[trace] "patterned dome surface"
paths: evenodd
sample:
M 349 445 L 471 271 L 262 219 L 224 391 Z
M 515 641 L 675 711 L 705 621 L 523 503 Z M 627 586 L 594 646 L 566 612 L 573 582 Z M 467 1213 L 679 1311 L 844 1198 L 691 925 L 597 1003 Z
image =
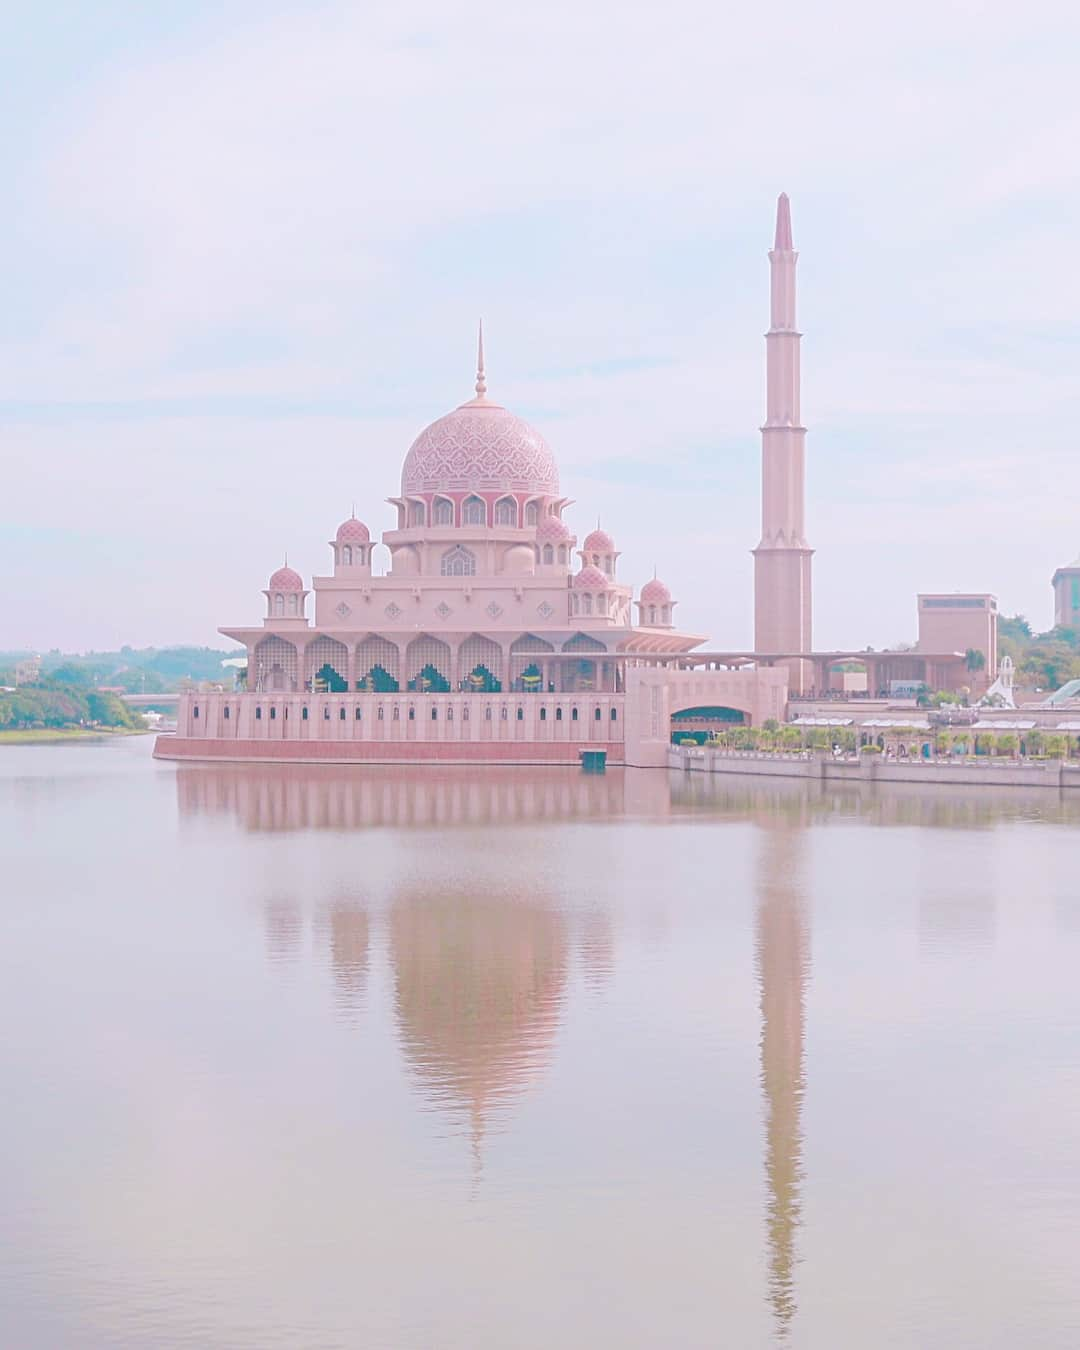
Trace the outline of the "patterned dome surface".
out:
M 641 600 L 646 603 L 665 604 L 671 602 L 671 594 L 669 588 L 660 580 L 654 578 L 646 583 L 641 592 Z
M 573 579 L 573 587 L 583 589 L 606 589 L 610 584 L 609 579 L 597 568 L 590 565 L 582 569 Z
M 588 552 L 614 552 L 615 546 L 612 537 L 604 530 L 597 528 L 586 537 L 582 548 Z
M 572 536 L 570 529 L 562 520 L 557 517 L 548 515 L 544 517 L 537 527 L 537 541 L 541 543 L 550 542 L 555 543 L 568 541 Z
M 557 466 L 549 446 L 538 431 L 506 409 L 480 397 L 443 416 L 420 433 L 405 458 L 402 473 L 402 495 L 448 490 L 511 490 L 557 497 L 559 489 Z
M 336 534 L 336 543 L 370 543 L 370 533 L 365 523 L 353 517 L 343 522 L 339 527 Z
M 285 566 L 280 568 L 273 573 L 269 581 L 268 589 L 282 591 L 303 591 L 304 587 L 303 581 L 299 574 L 289 567 Z

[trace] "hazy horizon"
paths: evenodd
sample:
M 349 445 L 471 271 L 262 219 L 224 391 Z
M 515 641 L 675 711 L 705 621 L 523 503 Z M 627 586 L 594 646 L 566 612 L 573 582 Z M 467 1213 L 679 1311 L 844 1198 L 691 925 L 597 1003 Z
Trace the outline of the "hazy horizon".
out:
M 728 13 L 697 2 L 660 15 L 651 7 L 376 6 L 369 7 L 192 4 L 21 7 L 12 24 L 0 150 L 13 198 L 0 229 L 8 264 L 1 327 L 0 425 L 7 477 L 0 517 L 0 565 L 19 579 L 0 630 L 0 648 L 84 650 L 171 644 L 225 645 L 217 626 L 258 622 L 266 578 L 285 553 L 306 578 L 330 570 L 327 541 L 353 504 L 375 533 L 390 527 L 401 462 L 418 430 L 471 393 L 476 318 L 484 315 L 490 394 L 536 424 L 553 446 L 579 538 L 600 516 L 623 552 L 621 576 L 639 586 L 657 568 L 679 601 L 678 626 L 730 649 L 750 644 L 770 246 L 776 193 L 792 195 L 808 448 L 808 532 L 815 559 L 815 647 L 881 647 L 914 638 L 916 591 L 988 590 L 1040 630 L 1052 626 L 1051 574 L 1080 550 L 1080 464 L 1074 450 L 1077 272 L 1071 261 L 1080 194 L 1072 68 L 1080 18 L 1057 4 L 1023 27 L 1005 6 L 917 4 L 890 16 L 845 4 Z

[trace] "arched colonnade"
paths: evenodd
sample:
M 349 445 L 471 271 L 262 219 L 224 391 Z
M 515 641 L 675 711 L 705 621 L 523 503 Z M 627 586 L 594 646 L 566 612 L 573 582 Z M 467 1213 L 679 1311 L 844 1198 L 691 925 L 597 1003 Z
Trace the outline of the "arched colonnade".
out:
M 496 638 L 476 633 L 441 636 L 427 633 L 395 636 L 373 633 L 349 640 L 314 632 L 294 639 L 271 633 L 255 641 L 249 648 L 248 683 L 249 692 L 390 692 L 463 693 L 623 692 L 623 670 L 601 641 L 580 632 L 558 643 L 531 633 Z

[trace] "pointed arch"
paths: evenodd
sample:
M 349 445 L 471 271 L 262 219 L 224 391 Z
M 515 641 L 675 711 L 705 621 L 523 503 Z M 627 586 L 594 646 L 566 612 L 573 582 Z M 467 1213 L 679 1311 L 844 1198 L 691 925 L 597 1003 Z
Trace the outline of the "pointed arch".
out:
M 334 638 L 321 634 L 308 645 L 305 656 L 305 685 L 313 689 L 320 684 L 333 693 L 347 691 L 348 650 L 345 644 Z
M 437 497 L 433 503 L 432 514 L 432 523 L 436 526 L 452 526 L 454 522 L 454 505 L 452 500 L 444 497 Z
M 249 674 L 249 687 L 254 691 L 294 691 L 298 685 L 299 659 L 296 645 L 274 634 L 260 640 L 255 646 Z
M 480 634 L 473 633 L 463 641 L 459 650 L 459 667 L 464 686 L 468 690 L 474 692 L 500 692 L 502 688 L 503 660 L 502 650 L 498 643 Z
M 396 644 L 378 635 L 371 634 L 356 646 L 356 666 L 357 690 L 381 692 L 397 692 L 400 687 L 400 653 Z
M 408 689 L 426 692 L 450 692 L 451 651 L 447 643 L 428 634 L 421 634 L 409 643 L 405 656 L 405 674 Z
M 462 507 L 462 524 L 467 525 L 487 525 L 487 507 L 483 499 L 475 495 L 471 495 L 464 500 Z

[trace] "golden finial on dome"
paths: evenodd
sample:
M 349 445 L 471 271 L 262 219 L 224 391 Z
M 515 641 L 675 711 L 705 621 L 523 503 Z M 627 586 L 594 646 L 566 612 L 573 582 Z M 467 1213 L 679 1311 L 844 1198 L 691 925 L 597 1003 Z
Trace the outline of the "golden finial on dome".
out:
M 475 391 L 478 398 L 484 398 L 486 394 L 486 383 L 484 365 L 483 332 L 482 319 L 479 321 L 478 342 L 477 375 Z

